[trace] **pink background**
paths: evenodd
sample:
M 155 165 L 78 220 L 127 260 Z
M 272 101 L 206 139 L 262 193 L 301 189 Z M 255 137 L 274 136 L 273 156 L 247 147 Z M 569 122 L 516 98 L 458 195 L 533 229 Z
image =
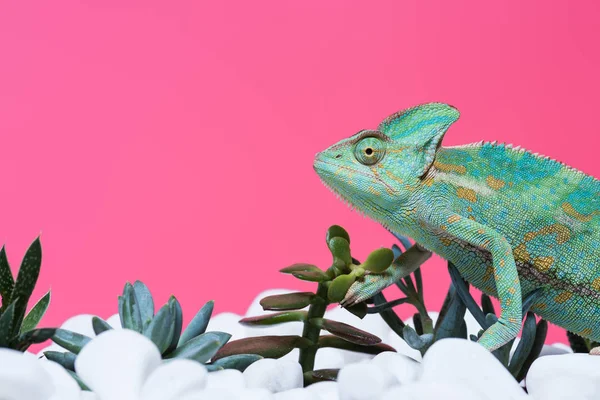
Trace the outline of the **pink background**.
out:
M 15 270 L 27 246 L 41 230 L 45 258 L 36 297 L 52 287 L 53 300 L 44 325 L 58 324 L 76 313 L 94 313 L 106 317 L 117 311 L 116 298 L 126 280 L 145 280 L 161 304 L 173 293 L 181 300 L 187 320 L 206 300 L 216 299 L 216 310 L 242 313 L 259 291 L 276 286 L 311 290 L 314 286 L 277 273 L 277 269 L 302 260 L 326 267 L 330 261 L 324 241 L 325 229 L 334 222 L 349 228 L 355 256 L 362 258 L 372 248 L 393 243 L 385 229 L 347 209 L 319 181 L 311 166 L 314 153 L 362 128 L 374 128 L 386 115 L 421 102 L 444 101 L 459 107 L 463 117 L 449 131 L 445 144 L 461 144 L 485 139 L 511 142 L 553 157 L 599 177 L 598 124 L 600 80 L 599 5 L 597 1 L 532 2 L 396 1 L 379 2 L 313 1 L 226 2 L 222 1 L 106 1 L 8 2 L 0 3 L 0 172 L 0 239 L 6 246 Z M 429 308 L 438 310 L 449 281 L 444 264 L 434 259 L 424 271 Z M 564 340 L 563 330 L 552 329 L 552 340 Z M 405 317 L 411 307 L 399 308 Z

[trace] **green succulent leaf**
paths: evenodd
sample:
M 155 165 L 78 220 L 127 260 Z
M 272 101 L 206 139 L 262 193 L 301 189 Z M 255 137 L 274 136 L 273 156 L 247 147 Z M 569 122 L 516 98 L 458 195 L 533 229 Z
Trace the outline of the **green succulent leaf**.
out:
M 142 326 L 142 331 L 146 329 L 150 324 L 154 316 L 155 311 L 153 298 L 147 286 L 141 281 L 138 280 L 133 283 L 133 289 L 135 296 L 140 315 Z
M 433 334 L 424 334 L 420 335 L 411 327 L 407 325 L 404 327 L 404 331 L 403 333 L 405 342 L 411 347 L 421 352 L 423 355 L 431 345 L 434 339 Z
M 528 312 L 525 321 L 522 331 L 521 340 L 520 340 L 509 364 L 508 368 L 512 375 L 516 377 L 520 372 L 534 345 L 536 336 L 536 320 L 535 316 L 532 312 Z
M 71 371 L 67 369 L 66 371 L 70 374 L 72 378 L 76 381 L 81 389 L 81 390 L 86 391 L 91 391 L 91 390 L 79 377 L 74 371 Z
M 221 332 L 206 332 L 190 340 L 180 347 L 179 347 L 169 355 L 169 358 L 180 358 L 191 359 L 203 363 L 209 361 L 217 352 L 223 346 L 228 342 L 231 336 L 230 334 Z
M 106 331 L 111 330 L 114 328 L 112 326 L 102 319 L 96 316 L 95 315 L 92 319 L 92 327 L 96 335 L 98 335 Z
M 365 302 L 361 302 L 349 307 L 345 307 L 345 309 L 359 318 L 362 319 L 365 317 L 369 310 L 367 305 Z
M 337 303 L 343 300 L 347 292 L 351 285 L 355 282 L 356 278 L 353 274 L 346 274 L 344 275 L 340 275 L 333 280 L 329 286 L 327 295 L 329 300 L 334 303 Z
M 211 300 L 204 305 L 198 312 L 190 322 L 184 331 L 180 338 L 177 346 L 180 347 L 191 339 L 205 332 L 212 314 L 214 306 L 214 301 Z
M 322 282 L 330 280 L 330 277 L 324 271 L 320 270 L 318 271 L 303 271 L 293 272 L 292 275 L 298 279 L 307 281 L 316 282 Z
M 321 269 L 316 266 L 311 264 L 301 263 L 297 263 L 290 266 L 281 269 L 280 271 L 281 273 L 292 274 L 298 272 L 323 272 Z
M 133 287 L 128 281 L 123 289 L 123 295 L 119 297 L 119 311 L 122 327 L 128 329 L 133 330 L 139 333 L 143 332 L 142 328 L 143 326 L 139 307 Z
M 254 354 L 259 355 L 265 358 L 280 358 L 292 351 L 295 348 L 307 348 L 312 344 L 308 339 L 294 335 L 288 335 L 286 336 L 262 336 L 245 338 L 229 342 L 219 350 L 213 358 L 213 363 L 220 359 L 237 354 Z
M 487 314 L 496 314 L 493 304 L 490 297 L 486 294 L 482 293 L 481 299 L 482 309 L 487 318 Z
M 515 376 L 518 382 L 522 381 L 527 374 L 532 364 L 539 356 L 543 348 L 547 334 L 548 330 L 548 322 L 542 319 L 538 323 L 536 329 L 536 333 L 534 342 L 532 347 L 519 373 Z
M 405 297 L 397 299 L 373 306 L 367 309 L 366 312 L 370 314 L 381 313 L 382 311 L 389 310 L 398 305 L 400 305 L 410 301 L 410 299 Z
M 51 338 L 53 342 L 70 351 L 75 354 L 79 354 L 80 350 L 88 343 L 91 341 L 91 338 L 81 334 L 67 330 L 61 329 L 56 329 L 55 334 Z
M 178 343 L 181 335 L 183 319 L 181 306 L 177 299 L 172 295 L 169 301 L 169 310 L 173 317 L 174 323 L 174 331 L 172 339 L 170 344 L 165 353 L 169 353 L 177 348 Z
M 339 337 L 332 335 L 321 335 L 318 341 L 318 348 L 334 348 L 346 350 L 368 354 L 376 355 L 382 352 L 388 351 L 397 352 L 394 348 L 388 345 L 382 343 L 378 343 L 373 345 L 361 345 L 349 342 Z
M 164 355 L 166 351 L 172 343 L 175 331 L 175 316 L 170 309 L 169 304 L 162 306 L 143 334 L 150 339 L 157 347 L 160 353 Z
M 12 323 L 13 325 L 15 304 L 14 302 L 7 307 L 5 312 L 0 316 L 0 348 L 9 347 L 10 342 L 13 336 L 13 330 Z
M 24 351 L 28 349 L 32 344 L 42 343 L 52 338 L 56 331 L 56 328 L 42 328 L 30 330 L 19 335 L 15 340 L 13 346 L 16 350 L 20 351 Z
M 289 322 L 305 321 L 307 316 L 307 311 L 287 311 L 283 312 L 274 313 L 252 317 L 243 318 L 238 322 L 244 325 L 253 326 L 258 326 L 271 325 Z
M 349 245 L 349 241 L 344 238 L 340 237 L 334 237 L 328 241 L 328 245 L 331 252 L 334 257 L 340 260 L 347 266 L 352 265 L 352 259 Z
M 213 362 L 212 365 L 226 369 L 234 369 L 238 370 L 242 372 L 250 365 L 255 362 L 263 358 L 262 356 L 255 354 L 237 354 L 221 358 Z
M 368 255 L 366 260 L 360 266 L 365 269 L 374 273 L 381 273 L 385 271 L 392 263 L 394 259 L 394 254 L 392 250 L 388 248 L 382 247 L 382 248 L 375 250 Z
M 461 325 L 464 321 L 464 317 L 466 312 L 466 307 L 465 305 L 457 294 L 454 285 L 451 285 L 448 294 L 450 300 L 445 313 L 440 312 L 438 319 L 438 323 L 436 323 L 435 335 L 435 339 L 438 340 L 451 337 L 455 338 L 462 337 Z
M 381 342 L 381 338 L 347 324 L 340 322 L 322 318 L 313 318 L 308 321 L 312 324 L 315 325 L 324 330 L 349 342 L 356 344 L 370 346 Z
M 326 243 L 329 244 L 332 238 L 339 237 L 345 239 L 349 244 L 350 242 L 350 238 L 348 232 L 342 227 L 338 225 L 333 225 L 328 228 L 326 235 Z
M 42 250 L 39 236 L 33 242 L 28 249 L 22 261 L 15 283 L 11 298 L 15 305 L 12 330 L 15 335 L 19 332 L 26 310 L 27 304 L 31 296 L 37 282 L 39 276 L 42 258 Z
M 75 361 L 77 356 L 70 352 L 51 351 L 47 351 L 43 353 L 48 360 L 56 362 L 62 366 L 66 369 L 71 371 L 75 371 L 75 365 L 74 367 Z
M 260 300 L 260 304 L 264 310 L 281 311 L 302 309 L 321 299 L 320 297 L 311 292 L 299 292 L 295 293 L 290 293 L 278 295 L 268 296 Z
M 20 329 L 21 332 L 26 332 L 34 329 L 38 324 L 46 312 L 49 305 L 51 298 L 51 294 L 49 290 L 34 306 L 26 316 L 24 319 Z
M 451 262 L 448 262 L 448 267 L 451 278 L 457 294 L 470 312 L 474 317 L 482 328 L 487 329 L 488 327 L 485 321 L 485 314 L 477 304 L 475 300 L 469 291 L 469 284 L 463 279 L 458 270 Z
M 11 301 L 11 298 L 14 287 L 15 282 L 8 262 L 4 245 L 0 250 L 0 297 L 2 300 L 2 306 L 0 309 L 0 314 L 7 308 Z
M 403 329 L 405 325 L 395 312 L 391 309 L 385 309 L 382 311 L 380 311 L 380 315 L 382 318 L 388 325 L 399 337 L 403 338 Z M 372 297 L 375 306 L 379 306 L 387 303 L 387 300 L 381 292 Z
M 309 371 L 304 373 L 305 379 L 312 383 L 327 381 L 336 381 L 340 370 L 338 369 L 321 369 L 319 370 Z

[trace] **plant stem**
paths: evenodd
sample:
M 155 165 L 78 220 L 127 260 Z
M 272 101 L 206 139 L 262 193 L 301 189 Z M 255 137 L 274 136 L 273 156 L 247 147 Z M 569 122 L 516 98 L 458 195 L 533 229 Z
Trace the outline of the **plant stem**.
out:
M 311 318 L 323 318 L 324 314 L 329 303 L 327 296 L 328 287 L 323 283 L 319 283 L 316 295 L 323 300 L 310 305 L 309 308 L 307 318 L 304 324 L 303 332 L 302 336 L 314 343 L 309 347 L 300 349 L 299 362 L 302 367 L 303 372 L 313 371 L 314 367 L 315 358 L 318 348 L 318 342 L 321 329 L 310 322 Z

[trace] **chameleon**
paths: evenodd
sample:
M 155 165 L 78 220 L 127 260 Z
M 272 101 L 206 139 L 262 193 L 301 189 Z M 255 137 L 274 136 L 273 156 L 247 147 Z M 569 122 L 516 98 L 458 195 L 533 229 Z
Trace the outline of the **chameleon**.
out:
M 316 154 L 313 167 L 324 184 L 353 208 L 379 223 L 393 233 L 410 237 L 416 242 L 409 250 L 435 253 L 454 264 L 464 279 L 485 293 L 500 300 L 501 316 L 479 337 L 479 343 L 489 350 L 495 350 L 516 337 L 521 328 L 523 297 L 537 291 L 531 311 L 550 322 L 593 341 L 600 341 L 600 180 L 556 160 L 507 144 L 483 141 L 464 145 L 443 147 L 441 142 L 448 129 L 460 117 L 456 107 L 441 103 L 428 103 L 397 112 L 381 122 L 376 130 L 362 130 Z M 370 274 L 350 287 L 341 305 L 348 306 L 367 300 L 402 277 L 403 268 L 393 266 L 381 274 Z

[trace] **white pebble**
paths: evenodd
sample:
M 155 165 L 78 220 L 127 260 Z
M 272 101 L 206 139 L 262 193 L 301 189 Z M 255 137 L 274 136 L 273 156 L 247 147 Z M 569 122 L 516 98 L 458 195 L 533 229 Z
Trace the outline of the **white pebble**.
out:
M 109 317 L 106 321 L 112 328 L 117 329 L 122 329 L 121 320 L 120 321 L 120 316 L 118 313 Z
M 245 330 L 246 328 L 241 324 L 239 322 L 243 317 L 237 314 L 227 312 L 223 312 L 211 317 L 206 330 L 209 331 L 215 331 L 224 332 L 228 333 L 232 335 L 229 341 L 240 339 L 246 337 Z
M 296 388 L 303 388 L 303 375 L 301 366 L 298 362 L 289 360 L 262 359 L 253 363 L 245 370 L 243 374 L 248 388 L 265 388 L 275 393 Z
M 432 345 L 424 356 L 422 363 L 422 373 L 420 381 L 424 383 L 443 382 L 462 384 L 479 392 L 487 399 L 495 399 L 502 400 L 527 398 L 526 394 L 509 372 L 489 351 L 479 344 L 465 339 L 448 338 L 440 340 Z
M 95 315 L 87 314 L 80 314 L 72 317 L 66 320 L 60 327 L 62 329 L 68 330 L 85 335 L 85 336 L 92 337 L 96 336 L 92 324 L 92 319 Z
M 551 355 L 538 358 L 532 365 L 525 380 L 528 391 L 536 400 L 550 400 L 569 399 L 588 400 L 600 398 L 600 356 L 593 356 L 579 353 L 577 354 Z
M 141 391 L 141 400 L 176 400 L 184 395 L 197 392 L 205 388 L 208 374 L 206 367 L 196 361 L 184 359 L 175 359 L 175 360 L 164 362 L 149 375 L 144 384 Z
M 107 331 L 96 337 L 81 350 L 75 362 L 75 369 L 80 378 L 103 399 L 118 400 L 130 400 L 135 399 L 139 396 L 142 386 L 148 377 L 161 363 L 161 356 L 156 346 L 146 337 L 134 331 L 125 329 Z
M 320 400 L 320 398 L 314 393 L 302 388 L 292 389 L 287 391 L 276 393 L 274 396 L 274 400 Z
M 421 370 L 421 364 L 407 356 L 393 352 L 384 352 L 377 355 L 371 362 L 377 365 L 384 370 L 387 371 L 393 375 L 399 384 L 406 384 L 415 381 L 420 376 Z
M 322 382 L 318 382 L 311 385 L 306 388 L 306 390 L 310 391 L 316 394 L 320 400 L 339 400 L 338 386 L 338 382 L 328 381 L 324 381 Z
M 339 396 L 340 400 L 365 400 L 378 399 L 381 394 L 389 387 L 395 383 L 395 379 L 389 372 L 385 371 L 375 364 L 369 363 L 350 364 L 339 371 L 337 383 L 339 384 Z
M 346 364 L 345 359 L 345 355 L 343 351 L 339 349 L 333 348 L 322 348 L 317 351 L 314 366 L 314 370 L 325 369 L 340 369 Z
M 44 359 L 38 361 L 51 378 L 54 388 L 54 392 L 51 398 L 53 400 L 79 400 L 82 391 L 79 386 L 79 385 L 75 380 L 62 366 L 55 362 Z
M 481 400 L 485 398 L 465 385 L 454 384 L 447 382 L 418 383 L 418 382 L 405 385 L 397 386 L 389 389 L 381 396 L 379 400 L 438 400 L 442 399 L 447 400 Z
M 240 389 L 245 387 L 245 380 L 243 375 L 240 371 L 233 369 L 226 369 L 212 372 L 207 375 L 207 381 L 206 388 L 219 388 Z
M 40 364 L 37 360 L 22 353 L 11 349 L 0 348 L 0 399 L 5 400 L 45 400 L 50 398 L 54 391 L 52 379 L 48 373 Z

